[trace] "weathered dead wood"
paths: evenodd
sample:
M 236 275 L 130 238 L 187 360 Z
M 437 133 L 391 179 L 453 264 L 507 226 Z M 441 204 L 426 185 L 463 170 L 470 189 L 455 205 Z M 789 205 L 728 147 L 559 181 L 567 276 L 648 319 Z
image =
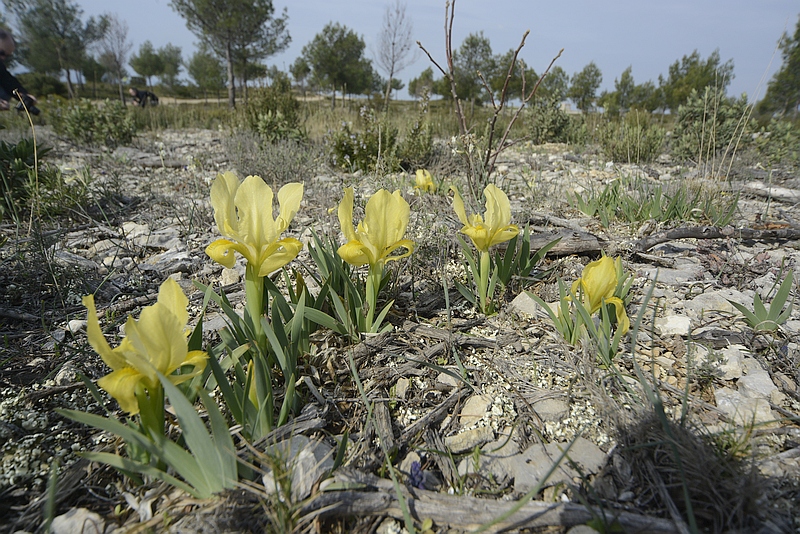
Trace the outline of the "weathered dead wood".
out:
M 443 419 L 452 407 L 460 400 L 465 399 L 470 389 L 465 387 L 452 392 L 448 398 L 403 431 L 400 436 L 398 441 L 403 444 L 407 443 L 417 434 L 427 427 L 436 423 Z
M 430 456 L 439 469 L 442 474 L 444 481 L 455 488 L 459 477 L 456 467 L 453 462 L 453 458 L 447 454 L 432 454 Z M 434 429 L 429 427 L 425 431 L 424 437 L 426 446 L 429 450 L 436 451 L 446 451 L 447 449 L 439 432 Z
M 796 203 L 800 202 L 800 190 L 786 188 L 778 186 L 773 186 L 760 182 L 749 182 L 742 187 L 742 192 L 756 196 L 786 203 Z
M 561 239 L 553 248 L 548 251 L 547 256 L 563 256 L 577 254 L 598 253 L 602 250 L 600 240 L 594 235 L 587 232 L 572 230 L 574 229 L 563 229 L 547 232 L 537 233 L 530 236 L 530 246 L 532 251 L 539 250 L 556 239 Z
M 303 434 L 311 430 L 321 429 L 326 426 L 327 422 L 326 417 L 329 409 L 328 405 L 322 406 L 318 406 L 314 404 L 307 404 L 303 409 L 300 415 L 286 424 L 278 427 L 262 438 L 253 443 L 253 448 L 259 448 L 265 445 L 280 442 L 294 435 Z
M 778 241 L 796 239 L 800 239 L 800 229 L 790 228 L 784 228 L 760 230 L 748 228 L 742 228 L 706 226 L 697 226 L 677 228 L 658 233 L 632 243 L 635 252 L 644 252 L 659 244 L 679 239 L 693 238 L 698 239 L 719 239 L 728 238 L 764 241 Z
M 464 346 L 478 348 L 496 348 L 516 341 L 520 338 L 516 333 L 510 332 L 506 332 L 500 335 L 495 339 L 483 338 L 450 331 L 445 329 L 437 328 L 421 324 L 410 321 L 406 321 L 402 326 L 405 331 L 413 334 L 438 340 L 458 346 Z M 430 348 L 433 353 L 437 354 L 443 349 L 437 345 Z
M 373 403 L 373 411 L 375 430 L 379 438 L 384 442 L 386 449 L 390 451 L 394 449 L 396 445 L 395 441 L 391 415 L 388 406 L 388 402 L 384 401 L 377 401 Z M 386 397 L 386 391 L 382 392 Z
M 24 312 L 18 312 L 11 310 L 4 309 L 0 309 L 0 317 L 21 321 L 32 322 L 37 322 L 41 320 L 40 318 L 31 314 Z
M 346 486 L 372 489 L 323 492 L 301 509 L 303 520 L 319 517 L 363 515 L 386 515 L 402 520 L 403 516 L 397 495 L 390 481 L 364 475 L 352 476 L 346 472 L 336 474 L 334 480 Z M 515 502 L 445 494 L 424 490 L 401 488 L 402 493 L 412 518 L 420 522 L 430 518 L 437 527 L 448 527 L 460 530 L 472 530 L 496 520 L 516 506 Z M 582 505 L 574 503 L 548 503 L 532 500 L 505 518 L 497 521 L 487 532 L 498 532 L 512 529 L 535 528 L 552 526 L 569 527 L 586 523 L 596 517 L 599 512 L 593 512 Z M 605 508 L 602 512 L 609 523 L 617 522 L 625 532 L 664 534 L 678 533 L 679 529 L 670 521 L 625 511 L 616 511 Z

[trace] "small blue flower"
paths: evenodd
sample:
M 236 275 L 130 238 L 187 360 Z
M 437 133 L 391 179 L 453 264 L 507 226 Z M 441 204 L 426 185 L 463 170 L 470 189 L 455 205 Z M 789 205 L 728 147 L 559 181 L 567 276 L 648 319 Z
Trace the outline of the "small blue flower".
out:
M 425 489 L 424 484 L 424 473 L 422 469 L 419 461 L 413 461 L 411 465 L 411 469 L 410 474 L 409 481 L 412 486 L 419 489 Z

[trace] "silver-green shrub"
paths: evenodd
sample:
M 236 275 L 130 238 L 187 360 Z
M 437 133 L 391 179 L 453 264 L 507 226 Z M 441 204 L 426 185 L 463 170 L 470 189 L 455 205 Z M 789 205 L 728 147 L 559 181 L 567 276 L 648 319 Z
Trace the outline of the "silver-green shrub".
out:
M 645 112 L 633 111 L 626 114 L 622 119 L 607 121 L 600 126 L 597 133 L 598 141 L 606 158 L 616 162 L 635 163 L 647 163 L 652 161 L 660 155 L 664 143 L 665 133 L 663 128 L 652 122 L 650 115 Z
M 701 93 L 693 89 L 685 104 L 679 107 L 673 137 L 672 153 L 679 159 L 699 163 L 733 155 L 737 149 L 743 148 L 750 139 L 750 135 L 755 129 L 755 122 L 750 118 L 751 110 L 745 95 L 738 98 L 727 97 L 721 89 L 709 86 Z

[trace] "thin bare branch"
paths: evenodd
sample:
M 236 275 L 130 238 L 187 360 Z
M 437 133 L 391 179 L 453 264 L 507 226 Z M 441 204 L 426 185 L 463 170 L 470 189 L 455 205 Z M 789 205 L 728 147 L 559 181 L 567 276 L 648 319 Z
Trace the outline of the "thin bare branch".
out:
M 492 156 L 490 169 L 491 167 L 492 171 L 497 158 L 504 148 L 511 145 L 506 145 L 506 140 L 507 140 L 513 125 L 519 117 L 526 104 L 533 96 L 544 78 L 550 71 L 555 62 L 559 59 L 564 50 L 563 47 L 551 61 L 547 68 L 539 78 L 530 94 L 526 95 L 525 92 L 525 77 L 523 71 L 522 81 L 523 85 L 522 90 L 523 99 L 520 106 L 512 117 L 501 138 L 498 148 Z

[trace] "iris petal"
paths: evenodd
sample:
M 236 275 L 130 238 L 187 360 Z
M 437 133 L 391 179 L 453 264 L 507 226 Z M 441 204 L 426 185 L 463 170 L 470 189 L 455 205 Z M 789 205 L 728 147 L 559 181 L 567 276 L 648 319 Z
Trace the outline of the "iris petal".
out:
M 91 344 L 113 371 L 99 380 L 98 384 L 118 401 L 122 409 L 132 414 L 140 412 L 135 394 L 136 388 L 141 382 L 148 389 L 160 387 L 155 371 L 160 371 L 176 384 L 199 374 L 206 367 L 207 353 L 200 351 L 188 351 L 187 339 L 184 331 L 188 322 L 187 299 L 180 287 L 173 279 L 167 279 L 160 287 L 157 302 L 143 309 L 138 320 L 129 317 L 125 326 L 126 336 L 117 348 L 111 349 L 100 329 L 93 297 L 88 295 L 83 300 L 88 310 L 87 333 Z M 185 366 L 191 366 L 191 371 L 176 376 L 172 373 Z
M 338 210 L 338 214 L 342 231 L 348 242 L 338 249 L 338 253 L 343 260 L 352 265 L 357 266 L 368 264 L 372 266 L 382 265 L 386 262 L 406 257 L 413 252 L 414 242 L 404 238 L 410 215 L 410 207 L 397 190 L 393 193 L 380 189 L 367 202 L 364 219 L 354 229 L 352 220 L 353 208 L 353 188 L 347 188 Z M 406 253 L 392 256 L 393 252 L 399 248 L 406 248 Z
M 233 173 L 219 174 L 212 187 L 211 197 L 218 229 L 226 239 L 219 239 L 207 246 L 206 252 L 213 260 L 230 269 L 235 265 L 234 251 L 238 252 L 264 277 L 294 259 L 297 240 L 284 244 L 280 240 L 280 234 L 287 229 L 299 209 L 303 194 L 303 183 L 288 183 L 278 191 L 279 215 L 273 220 L 273 190 L 258 176 L 248 176 L 240 183 Z M 278 253 L 280 257 L 270 258 L 270 253 Z
M 501 189 L 490 183 L 483 192 L 486 198 L 484 215 L 474 214 L 468 217 L 466 213 L 464 203 L 458 191 L 454 189 L 453 208 L 463 225 L 461 232 L 468 236 L 479 251 L 487 253 L 491 246 L 508 241 L 519 234 L 519 229 L 516 225 L 510 224 L 511 218 L 510 202 L 506 194 Z

